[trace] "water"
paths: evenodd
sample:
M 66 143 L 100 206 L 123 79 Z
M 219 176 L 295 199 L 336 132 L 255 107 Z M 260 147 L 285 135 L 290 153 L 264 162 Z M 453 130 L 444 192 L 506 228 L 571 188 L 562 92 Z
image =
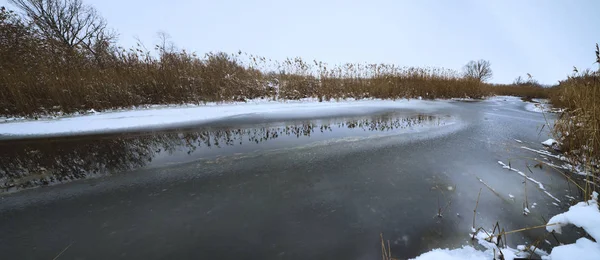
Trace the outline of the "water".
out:
M 455 123 L 455 119 L 449 116 L 438 116 L 422 114 L 407 114 L 396 112 L 387 112 L 368 116 L 320 119 L 267 123 L 195 128 L 189 127 L 182 129 L 102 135 L 2 141 L 0 147 L 0 188 L 6 191 L 33 187 L 74 180 L 94 176 L 119 173 L 141 168 L 157 167 L 225 156 L 246 154 L 259 151 L 279 149 L 338 139 L 352 139 L 414 132 Z
M 381 257 L 380 233 L 390 242 L 392 255 L 401 259 L 412 257 L 433 248 L 459 247 L 469 243 L 475 205 L 481 190 L 474 226 L 490 229 L 497 223 L 507 231 L 544 224 L 547 219 L 568 207 L 570 201 L 566 196 L 577 196 L 561 174 L 547 167 L 533 168 L 528 158 L 544 159 L 521 146 L 539 150 L 548 129 L 539 129 L 545 122 L 544 115 L 524 110 L 525 104 L 517 99 L 459 103 L 443 111 L 424 113 L 390 111 L 363 116 L 255 123 L 230 120 L 207 126 L 118 134 L 32 140 L 2 141 L 0 160 L 5 191 L 22 190 L 0 195 L 0 251 L 14 259 L 51 258 L 72 243 L 63 255 L 66 259 L 79 258 L 116 259 L 182 258 L 205 259 L 323 259 L 327 258 L 376 259 Z M 558 243 L 542 229 L 508 235 L 507 242 L 513 247 L 540 239 Z M 498 161 L 511 165 L 543 184 L 546 190 L 562 201 L 557 203 L 535 185 L 515 172 L 502 168 Z M 525 216 L 522 209 L 527 201 L 531 214 Z M 541 248 L 548 250 L 550 246 L 542 240 Z M 568 242 L 568 237 L 558 236 L 561 242 Z

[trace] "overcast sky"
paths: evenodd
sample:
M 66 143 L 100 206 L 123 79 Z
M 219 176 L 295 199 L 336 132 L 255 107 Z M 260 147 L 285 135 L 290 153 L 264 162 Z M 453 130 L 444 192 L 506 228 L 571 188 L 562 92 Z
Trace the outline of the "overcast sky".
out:
M 157 31 L 167 32 L 178 47 L 199 53 L 214 51 L 236 52 L 240 50 L 274 59 L 299 56 L 308 60 L 316 59 L 328 63 L 362 62 L 377 63 L 392 63 L 403 66 L 432 66 L 459 69 L 471 59 L 491 60 L 494 75 L 492 82 L 509 83 L 519 75 L 531 74 L 542 83 L 551 84 L 571 73 L 573 67 L 593 68 L 595 43 L 600 41 L 600 0 L 561 1 L 557 0 L 519 1 L 481 1 L 477 0 L 435 1 L 367 0 L 357 1 L 308 0 L 296 1 L 274 0 L 209 0 L 82 0 L 97 8 L 119 35 L 120 45 L 134 46 L 137 36 L 149 47 L 157 43 Z M 6 5 L 7 0 L 0 0 L 0 5 Z

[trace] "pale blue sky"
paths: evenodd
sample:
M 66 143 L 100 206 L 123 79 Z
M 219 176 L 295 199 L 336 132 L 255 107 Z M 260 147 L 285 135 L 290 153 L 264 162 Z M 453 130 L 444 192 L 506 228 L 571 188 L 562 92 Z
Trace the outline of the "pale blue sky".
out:
M 208 1 L 178 0 L 82 0 L 96 7 L 120 36 L 120 43 L 128 47 L 133 46 L 138 36 L 149 48 L 157 42 L 157 31 L 166 31 L 178 47 L 202 54 L 209 51 L 224 51 L 230 53 L 240 50 L 274 59 L 299 56 L 308 60 L 315 59 L 333 64 L 348 62 L 391 63 L 403 66 L 434 66 L 459 69 L 471 59 L 486 59 L 491 61 L 494 74 L 493 82 L 508 83 L 518 76 L 530 73 L 542 83 L 551 84 L 571 73 L 572 67 L 585 68 L 594 67 L 594 44 L 600 41 L 600 0 L 561 1 L 557 0 L 505 1 L 480 0 L 432 1 L 371 0 L 357 1 L 306 0 L 301 1 L 267 0 Z M 6 5 L 7 0 L 0 0 L 0 5 Z

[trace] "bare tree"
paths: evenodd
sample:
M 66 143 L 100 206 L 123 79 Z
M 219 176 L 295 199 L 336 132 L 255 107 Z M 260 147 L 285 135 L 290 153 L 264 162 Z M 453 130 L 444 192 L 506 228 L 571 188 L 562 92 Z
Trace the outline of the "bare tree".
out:
M 465 77 L 467 77 L 477 79 L 482 82 L 484 82 L 492 78 L 493 73 L 492 72 L 491 68 L 491 64 L 489 61 L 485 60 L 480 60 L 476 61 L 471 61 L 464 66 L 463 71 Z
M 116 34 L 108 29 L 106 22 L 93 7 L 83 4 L 81 0 L 8 0 L 17 7 L 22 10 L 36 28 L 45 38 L 59 42 L 69 49 L 74 50 L 79 48 L 90 52 L 92 55 L 97 56 L 98 51 L 106 49 L 108 45 L 116 39 Z
M 171 40 L 172 37 L 166 32 L 162 31 L 158 31 L 160 32 L 157 32 L 157 36 L 159 43 L 155 45 L 155 49 L 161 53 L 172 52 L 173 52 L 175 48 L 174 44 Z
M 513 82 L 514 85 L 521 85 L 525 82 L 521 76 L 518 76 Z

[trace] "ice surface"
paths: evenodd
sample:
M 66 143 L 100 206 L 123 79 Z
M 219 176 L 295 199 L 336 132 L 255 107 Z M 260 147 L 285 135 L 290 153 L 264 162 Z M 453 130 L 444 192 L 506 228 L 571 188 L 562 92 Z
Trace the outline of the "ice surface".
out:
M 547 191 L 542 183 L 536 180 L 522 172 L 505 164 L 501 161 L 498 161 L 499 164 L 503 166 L 503 168 L 508 169 L 515 172 L 524 177 L 530 181 L 538 185 L 539 189 L 541 190 L 554 200 L 558 202 L 562 202 L 561 201 Z
M 367 100 L 332 102 L 318 102 L 311 99 L 301 101 L 289 102 L 270 101 L 224 104 L 211 104 L 200 106 L 168 107 L 101 113 L 96 112 L 89 115 L 32 121 L 14 120 L 4 123 L 0 123 L 0 135 L 10 136 L 63 135 L 78 133 L 94 133 L 110 131 L 144 128 L 163 127 L 171 125 L 199 123 L 225 118 L 251 115 L 258 116 L 263 119 L 276 118 L 283 118 L 291 120 L 299 118 L 316 117 L 341 116 L 352 114 L 363 114 L 369 111 L 378 111 L 390 109 L 417 109 L 421 112 L 426 113 L 441 108 L 454 106 L 446 101 L 400 100 L 379 100 L 375 99 Z

